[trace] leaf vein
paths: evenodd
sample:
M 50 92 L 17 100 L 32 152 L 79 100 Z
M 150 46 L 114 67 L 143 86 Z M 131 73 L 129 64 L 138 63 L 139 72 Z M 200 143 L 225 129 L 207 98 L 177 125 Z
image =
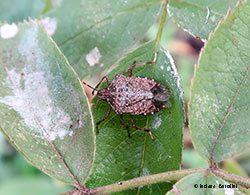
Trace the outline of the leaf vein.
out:
M 0 62 L 3 66 L 14 87 L 17 89 L 22 99 L 26 102 L 27 108 L 31 114 L 39 128 L 42 132 L 45 138 L 49 143 L 60 160 L 61 162 L 64 166 L 68 172 L 69 176 L 70 175 L 76 186 L 80 188 L 81 186 L 78 180 L 71 170 L 70 169 L 68 165 L 54 143 L 50 138 L 47 131 L 45 130 L 37 116 L 35 115 L 33 110 L 29 103 L 26 100 L 20 89 L 18 88 L 16 84 L 13 80 L 9 73 L 9 71 L 6 64 L 4 62 L 0 56 Z
M 185 4 L 189 6 L 191 6 L 199 9 L 200 10 L 207 10 L 207 7 L 204 7 L 197 5 L 196 4 L 181 0 L 174 0 L 180 3 Z M 222 14 L 215 11 L 209 8 L 211 13 L 216 14 L 214 15 L 218 15 L 222 17 L 223 16 L 225 16 L 225 14 Z
M 96 27 L 96 26 L 101 24 L 107 21 L 111 20 L 116 17 L 120 15 L 128 13 L 137 9 L 140 8 L 152 6 L 160 2 L 159 0 L 155 1 L 149 3 L 146 3 L 142 5 L 138 5 L 134 7 L 118 12 L 111 16 L 109 16 L 103 19 L 98 22 L 97 22 L 90 26 L 88 28 L 81 31 L 80 31 L 73 36 L 60 43 L 57 44 L 60 46 L 61 46 L 74 39 L 79 36 L 83 33 L 87 32 Z
M 238 131 L 234 134 L 228 137 L 222 139 L 218 139 L 217 142 L 218 143 L 219 142 L 223 142 L 227 140 L 235 138 L 237 135 L 245 133 L 250 132 L 250 129 L 249 129 L 242 131 Z
M 222 123 L 221 124 L 220 129 L 219 127 L 217 135 L 212 145 L 209 157 L 210 161 L 211 164 L 213 160 L 213 153 L 215 149 L 217 142 L 221 134 L 221 132 L 226 122 L 229 115 L 231 114 L 233 106 L 240 91 L 242 87 L 246 80 L 250 70 L 250 65 L 246 71 L 245 76 L 243 77 L 241 82 L 238 88 L 237 89 L 236 93 L 233 95 L 232 100 L 232 101 L 224 118 Z

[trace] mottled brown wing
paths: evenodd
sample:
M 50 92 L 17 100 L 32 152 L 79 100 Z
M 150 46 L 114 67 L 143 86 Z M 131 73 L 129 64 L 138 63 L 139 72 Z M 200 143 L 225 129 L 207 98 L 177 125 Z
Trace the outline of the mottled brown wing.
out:
M 152 114 L 158 110 L 156 108 L 152 101 L 153 97 L 154 97 L 152 92 L 151 90 L 157 83 L 157 82 L 153 80 L 148 78 L 136 77 L 127 77 L 123 75 L 117 75 L 113 81 L 112 84 L 111 88 L 113 89 L 112 94 L 112 99 L 110 102 L 112 108 L 117 114 L 121 114 L 128 113 L 138 115 L 145 115 Z
M 151 91 L 151 90 L 157 83 L 157 82 L 150 78 L 144 77 L 126 77 L 126 81 L 127 80 L 131 83 L 133 88 L 137 88 L 141 90 L 144 90 Z
M 152 101 L 153 100 L 146 100 L 148 101 L 139 102 L 131 106 L 129 106 L 127 114 L 128 113 L 138 115 L 146 115 L 153 114 L 158 111 L 157 110 L 155 106 Z
M 115 104 L 111 104 L 112 109 L 118 114 L 124 114 L 129 113 L 127 114 L 142 115 L 146 115 L 153 114 L 158 111 L 152 101 L 153 100 L 148 100 L 144 101 L 141 101 L 131 105 L 125 106 L 118 106 Z

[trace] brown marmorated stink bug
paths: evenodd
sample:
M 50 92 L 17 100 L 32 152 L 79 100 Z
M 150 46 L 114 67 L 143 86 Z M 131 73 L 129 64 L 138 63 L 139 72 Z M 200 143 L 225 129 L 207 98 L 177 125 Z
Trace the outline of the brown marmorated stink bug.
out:
M 96 123 L 97 135 L 99 132 L 99 128 L 100 123 L 107 119 L 109 115 L 112 108 L 116 114 L 120 114 L 120 123 L 128 130 L 128 135 L 130 138 L 129 127 L 123 123 L 123 114 L 129 114 L 130 119 L 133 127 L 138 130 L 147 132 L 151 137 L 152 141 L 154 139 L 150 130 L 142 128 L 136 126 L 132 115 L 149 115 L 159 111 L 166 107 L 168 103 L 171 94 L 169 89 L 163 86 L 154 80 L 150 78 L 144 77 L 132 77 L 132 71 L 135 66 L 140 66 L 148 64 L 154 64 L 156 61 L 157 53 L 155 53 L 154 60 L 152 61 L 139 64 L 135 64 L 135 61 L 128 70 L 116 75 L 111 83 L 110 80 L 106 75 L 100 81 L 95 88 L 91 87 L 91 86 L 84 82 L 82 83 L 93 89 L 92 94 L 93 96 L 95 91 L 97 91 L 97 98 L 106 101 L 111 105 L 108 110 L 103 119 Z M 109 86 L 104 89 L 97 90 L 100 85 L 105 78 Z M 123 74 L 129 71 L 129 77 Z

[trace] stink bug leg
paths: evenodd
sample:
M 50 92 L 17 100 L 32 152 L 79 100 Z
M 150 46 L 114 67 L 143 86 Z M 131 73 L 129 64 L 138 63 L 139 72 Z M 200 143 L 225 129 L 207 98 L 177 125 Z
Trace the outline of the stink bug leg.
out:
M 98 128 L 101 122 L 102 122 L 107 119 L 110 113 L 111 109 L 111 107 L 109 107 L 109 108 L 103 119 L 97 122 L 96 125 L 97 134 L 99 134 L 99 128 Z M 108 86 L 111 84 L 110 79 L 106 76 L 104 76 L 96 86 L 93 90 L 92 93 L 93 96 L 94 94 L 94 93 L 98 88 L 104 79 L 106 79 L 106 80 L 108 84 Z
M 154 141 L 154 138 L 153 138 L 151 130 L 147 129 L 144 129 L 136 126 L 133 118 L 131 114 L 130 116 L 129 114 L 131 122 L 133 127 L 134 128 L 138 130 L 147 132 L 150 136 L 153 141 Z
M 157 59 L 157 52 L 155 52 L 153 61 L 146 62 L 138 64 L 136 64 L 136 61 L 134 61 L 130 68 L 127 70 L 122 72 L 121 74 L 123 74 L 127 72 L 129 72 L 129 77 L 132 77 L 133 68 L 137 66 L 141 66 L 149 64 L 155 64 L 155 63 Z
M 110 79 L 106 76 L 104 76 L 96 86 L 93 90 L 92 93 L 93 96 L 94 94 L 94 93 L 98 88 L 104 79 L 106 79 L 106 80 L 109 86 L 111 84 Z
M 153 61 L 141 63 L 139 64 L 135 64 L 136 62 L 135 60 L 134 62 L 130 68 L 129 71 L 129 77 L 133 76 L 132 75 L 133 68 L 137 66 L 142 66 L 148 64 L 155 64 L 157 57 L 157 53 L 156 51 L 154 57 Z
M 123 115 L 121 113 L 120 118 L 120 124 L 124 126 L 127 130 L 128 133 L 128 137 L 130 137 L 129 127 L 128 126 L 124 124 L 123 119 Z
M 106 114 L 105 113 L 105 117 L 101 120 L 96 123 L 96 126 L 97 134 L 99 134 L 99 128 L 98 128 L 101 122 L 102 122 L 107 119 L 110 113 L 111 109 L 111 108 L 110 106 Z

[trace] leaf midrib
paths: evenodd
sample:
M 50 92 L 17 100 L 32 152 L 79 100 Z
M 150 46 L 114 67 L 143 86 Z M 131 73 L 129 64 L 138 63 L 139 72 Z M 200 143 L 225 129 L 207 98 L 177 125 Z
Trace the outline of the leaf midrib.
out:
M 130 12 L 135 10 L 139 8 L 147 7 L 152 6 L 156 4 L 161 2 L 160 0 L 156 0 L 156 1 L 151 2 L 143 4 L 144 5 L 138 5 L 134 7 L 123 10 L 116 13 L 111 16 L 109 16 L 101 20 L 100 21 L 93 24 L 86 29 L 85 29 L 81 31 L 80 31 L 73 36 L 67 39 L 60 43 L 57 44 L 60 46 L 60 47 L 79 36 L 83 33 L 87 32 L 99 25 L 107 21 L 111 20 L 116 17 Z
M 45 130 L 37 116 L 35 115 L 31 106 L 27 102 L 27 109 L 29 110 L 33 117 L 35 122 L 41 131 L 41 132 L 46 140 L 47 141 L 48 141 L 54 152 L 64 166 L 72 180 L 75 184 L 75 185 L 80 186 L 80 184 L 78 180 L 74 174 L 70 169 L 64 158 L 58 150 L 56 146 L 53 141 L 54 140 L 51 140 L 49 136 L 47 131 Z M 9 74 L 9 71 L 6 64 L 2 59 L 0 56 L 0 64 L 2 64 L 5 70 L 7 75 L 10 79 L 13 85 L 19 92 L 22 97 L 21 98 L 25 100 L 25 99 L 20 91 L 20 89 L 18 88 L 13 80 Z M 24 155 L 30 162 L 34 162 L 26 155 Z M 38 167 L 45 172 L 48 172 L 42 168 L 42 167 Z M 37 166 L 35 163 L 33 164 Z M 16 143 L 15 145 L 17 146 Z M 23 154 L 23 152 L 21 153 Z
M 218 140 L 221 134 L 223 128 L 227 120 L 227 119 L 231 113 L 232 113 L 234 104 L 242 87 L 246 80 L 250 70 L 250 65 L 246 71 L 245 76 L 243 77 L 241 82 L 235 94 L 232 99 L 232 101 L 226 113 L 226 115 L 225 115 L 217 134 L 214 141 L 213 142 L 209 156 L 210 163 L 212 164 L 213 163 L 214 151 Z

